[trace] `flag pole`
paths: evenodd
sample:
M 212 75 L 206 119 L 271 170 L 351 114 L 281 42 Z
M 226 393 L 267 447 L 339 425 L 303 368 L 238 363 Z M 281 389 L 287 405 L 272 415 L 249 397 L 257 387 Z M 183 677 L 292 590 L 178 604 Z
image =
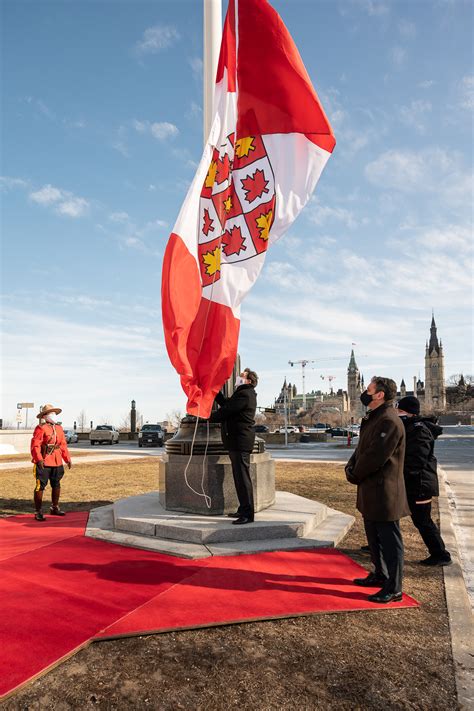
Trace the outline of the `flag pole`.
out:
M 203 34 L 203 129 L 204 145 L 206 144 L 212 124 L 213 112 L 213 100 L 215 81 L 220 47 L 220 43 L 222 32 L 222 11 L 221 0 L 203 0 L 204 31 Z

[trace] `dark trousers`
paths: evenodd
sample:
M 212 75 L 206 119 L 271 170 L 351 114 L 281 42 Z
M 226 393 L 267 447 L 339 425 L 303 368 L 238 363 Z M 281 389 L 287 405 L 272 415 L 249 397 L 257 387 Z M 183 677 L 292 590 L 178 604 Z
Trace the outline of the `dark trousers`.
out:
M 229 455 L 231 462 L 234 481 L 239 503 L 238 512 L 244 517 L 254 518 L 254 509 L 253 488 L 250 476 L 250 452 L 234 451 L 229 451 Z
M 415 499 L 409 497 L 408 501 L 411 513 L 412 522 L 418 530 L 431 556 L 438 558 L 448 557 L 445 545 L 438 528 L 431 518 L 431 502 L 423 504 L 417 504 Z
M 364 524 L 372 561 L 377 577 L 385 578 L 383 588 L 386 593 L 402 592 L 404 550 L 399 521 L 375 522 L 364 518 Z

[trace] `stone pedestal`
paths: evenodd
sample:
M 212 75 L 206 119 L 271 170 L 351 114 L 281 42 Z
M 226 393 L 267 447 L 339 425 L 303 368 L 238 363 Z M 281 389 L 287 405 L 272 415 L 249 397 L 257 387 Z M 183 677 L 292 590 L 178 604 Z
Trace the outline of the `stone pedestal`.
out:
M 166 443 L 166 450 L 160 463 L 160 503 L 166 510 L 204 515 L 220 515 L 236 511 L 239 505 L 234 484 L 230 459 L 222 443 L 219 425 L 201 422 L 196 426 L 195 418 L 186 416 L 183 420 L 177 435 Z M 275 500 L 275 464 L 269 453 L 265 451 L 265 443 L 257 437 L 251 460 L 250 470 L 254 493 L 255 512 L 260 511 L 273 505 Z

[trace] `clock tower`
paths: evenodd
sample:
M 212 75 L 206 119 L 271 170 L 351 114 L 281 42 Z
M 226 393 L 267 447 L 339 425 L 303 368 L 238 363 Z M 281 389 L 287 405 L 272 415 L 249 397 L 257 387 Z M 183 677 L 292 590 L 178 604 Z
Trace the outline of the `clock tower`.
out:
M 360 395 L 362 391 L 362 382 L 360 372 L 355 360 L 354 350 L 352 348 L 350 360 L 347 372 L 348 380 L 348 384 L 347 388 L 350 407 L 351 416 L 357 417 L 363 414 L 363 408 L 360 402 Z

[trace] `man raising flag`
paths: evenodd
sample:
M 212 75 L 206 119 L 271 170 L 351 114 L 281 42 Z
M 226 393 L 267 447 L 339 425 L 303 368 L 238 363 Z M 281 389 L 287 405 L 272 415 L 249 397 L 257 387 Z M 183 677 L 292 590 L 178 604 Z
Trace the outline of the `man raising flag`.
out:
M 214 397 L 231 374 L 236 356 L 240 323 L 240 305 L 261 271 L 268 247 L 283 235 L 308 201 L 335 145 L 334 135 L 294 43 L 280 17 L 266 0 L 229 0 L 222 41 L 215 88 L 215 115 L 203 156 L 168 243 L 163 262 L 162 304 L 165 339 L 170 359 L 180 376 L 183 388 L 188 397 L 187 412 L 205 418 L 209 417 Z

